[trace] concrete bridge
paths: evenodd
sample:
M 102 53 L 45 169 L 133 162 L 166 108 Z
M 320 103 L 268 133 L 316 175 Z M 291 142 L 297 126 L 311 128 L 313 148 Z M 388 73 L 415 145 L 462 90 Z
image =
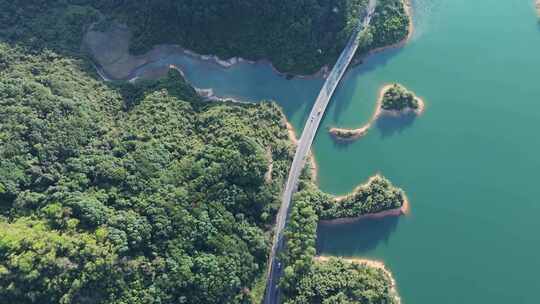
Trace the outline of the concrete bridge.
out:
M 283 271 L 281 264 L 275 257 L 277 253 L 281 251 L 284 245 L 283 232 L 289 212 L 292 196 L 297 189 L 299 178 L 304 166 L 317 131 L 326 109 L 336 88 L 350 63 L 359 45 L 358 37 L 359 33 L 369 25 L 376 6 L 376 0 L 370 0 L 364 16 L 351 35 L 346 46 L 331 71 L 322 87 L 301 135 L 290 170 L 283 194 L 281 205 L 277 215 L 273 243 L 269 260 L 269 264 L 264 304 L 276 304 L 280 302 L 280 294 L 278 283 Z

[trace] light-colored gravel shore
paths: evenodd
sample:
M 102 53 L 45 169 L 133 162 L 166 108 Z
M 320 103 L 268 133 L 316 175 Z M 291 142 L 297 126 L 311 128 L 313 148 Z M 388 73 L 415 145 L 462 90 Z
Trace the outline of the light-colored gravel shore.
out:
M 372 115 L 367 123 L 359 128 L 354 129 L 338 128 L 332 128 L 328 131 L 333 137 L 334 139 L 342 141 L 352 141 L 362 137 L 366 135 L 373 124 L 380 116 L 384 115 L 397 117 L 398 116 L 407 114 L 413 112 L 416 116 L 420 115 L 424 112 L 425 108 L 425 103 L 423 99 L 415 95 L 415 97 L 418 102 L 419 107 L 416 110 L 406 109 L 402 111 L 397 111 L 385 110 L 381 108 L 383 97 L 387 90 L 391 88 L 394 84 L 387 84 L 382 86 L 379 93 L 373 114 Z
M 364 265 L 368 267 L 377 269 L 382 270 L 385 275 L 387 276 L 391 283 L 390 289 L 391 287 L 390 293 L 394 296 L 398 303 L 401 303 L 401 300 L 397 291 L 397 285 L 395 280 L 392 274 L 388 269 L 384 263 L 380 261 L 361 258 L 351 257 L 338 257 L 326 256 L 322 256 L 318 256 L 314 257 L 314 261 L 322 263 L 327 262 L 333 258 L 340 258 L 346 262 Z
M 352 223 L 362 220 L 369 219 L 380 219 L 386 217 L 393 217 L 405 215 L 409 213 L 410 209 L 410 203 L 406 195 L 405 197 L 402 206 L 398 208 L 387 210 L 375 213 L 367 214 L 355 217 L 345 218 L 341 218 L 330 220 L 320 220 L 320 223 L 327 225 L 338 225 Z M 381 176 L 378 174 L 372 176 L 364 183 L 359 186 L 352 192 L 345 195 L 339 196 L 334 197 L 334 202 L 338 203 L 342 201 L 348 197 L 354 194 L 354 192 L 358 190 L 358 188 L 366 187 L 376 178 Z
M 104 79 L 107 78 L 114 80 L 132 80 L 137 69 L 148 64 L 159 61 L 167 57 L 175 55 L 185 55 L 206 62 L 216 64 L 225 68 L 229 68 L 237 64 L 242 63 L 254 64 L 259 63 L 269 64 L 276 73 L 285 76 L 289 75 L 277 70 L 272 63 L 265 59 L 256 61 L 248 60 L 238 57 L 234 57 L 225 60 L 213 55 L 208 55 L 198 54 L 190 50 L 185 49 L 178 45 L 163 44 L 154 46 L 151 50 L 144 54 L 140 55 L 133 55 L 129 53 L 129 45 L 132 34 L 130 30 L 126 25 L 116 22 L 114 22 L 107 31 L 102 31 L 94 30 L 92 26 L 85 34 L 82 47 L 89 52 L 95 61 Z M 142 78 L 149 79 L 157 79 L 167 74 L 167 66 L 146 70 Z M 324 66 L 317 72 L 311 75 L 295 75 L 295 77 L 302 78 L 317 78 L 324 77 L 328 74 L 329 70 L 328 66 Z

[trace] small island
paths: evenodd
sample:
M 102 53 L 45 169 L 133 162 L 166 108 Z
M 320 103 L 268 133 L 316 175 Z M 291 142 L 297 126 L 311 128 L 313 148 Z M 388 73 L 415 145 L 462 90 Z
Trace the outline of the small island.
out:
M 395 83 L 387 87 L 384 92 L 381 105 L 381 110 L 390 112 L 398 114 L 409 111 L 413 111 L 418 114 L 422 112 L 424 106 L 422 100 L 415 96 L 412 92 L 408 90 L 403 86 L 399 84 Z
M 418 115 L 422 114 L 425 108 L 424 101 L 402 85 L 396 83 L 386 85 L 381 88 L 374 113 L 368 122 L 360 128 L 354 129 L 336 128 L 332 128 L 328 131 L 335 139 L 343 141 L 349 141 L 357 139 L 367 134 L 373 123 L 382 115 L 394 116 L 398 116 L 413 113 L 414 115 Z

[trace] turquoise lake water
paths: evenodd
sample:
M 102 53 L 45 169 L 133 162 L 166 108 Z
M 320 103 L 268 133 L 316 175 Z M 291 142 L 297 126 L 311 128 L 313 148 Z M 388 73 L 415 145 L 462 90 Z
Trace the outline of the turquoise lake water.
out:
M 539 183 L 540 163 L 540 28 L 532 0 L 415 0 L 414 5 L 415 34 L 403 49 L 387 51 L 371 57 L 347 73 L 331 102 L 313 148 L 319 167 L 319 183 L 322 190 L 337 194 L 346 193 L 375 173 L 380 172 L 406 191 L 411 202 L 411 214 L 405 217 L 368 221 L 338 226 L 320 226 L 318 234 L 318 251 L 323 254 L 366 257 L 384 261 L 394 274 L 404 304 L 506 303 L 540 303 L 537 293 L 540 288 L 540 187 Z M 322 79 L 287 79 L 276 74 L 265 64 L 242 64 L 226 69 L 185 57 L 174 57 L 163 61 L 181 65 L 189 81 L 200 88 L 213 88 L 217 95 L 251 100 L 272 99 L 278 102 L 299 133 L 322 83 Z M 366 137 L 346 145 L 334 143 L 326 131 L 330 126 L 355 127 L 364 124 L 372 113 L 379 88 L 387 82 L 400 82 L 423 98 L 427 105 L 426 113 L 417 118 L 381 119 Z

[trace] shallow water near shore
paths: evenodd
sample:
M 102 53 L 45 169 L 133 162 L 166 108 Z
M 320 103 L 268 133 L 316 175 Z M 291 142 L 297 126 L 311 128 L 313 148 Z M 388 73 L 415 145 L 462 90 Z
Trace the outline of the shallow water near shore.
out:
M 319 184 L 324 191 L 337 194 L 346 193 L 375 173 L 380 172 L 406 191 L 411 203 L 411 213 L 406 217 L 371 220 L 344 225 L 321 225 L 318 232 L 318 251 L 324 255 L 360 256 L 384 261 L 395 277 L 403 302 L 412 304 L 499 303 L 538 303 L 540 232 L 540 188 L 537 183 L 540 166 L 540 140 L 538 124 L 540 120 L 540 30 L 533 0 L 452 0 L 413 0 L 416 32 L 407 47 L 372 56 L 362 65 L 351 69 L 346 75 L 331 103 L 315 142 L 314 151 L 319 167 Z M 217 96 L 237 97 L 245 100 L 274 99 L 282 105 L 287 116 L 300 133 L 323 79 L 287 79 L 274 73 L 268 65 L 242 63 L 227 69 L 184 56 L 163 60 L 162 64 L 175 63 L 182 67 L 189 81 L 199 88 L 213 88 Z M 364 124 L 371 116 L 379 88 L 387 82 L 400 82 L 425 100 L 427 109 L 422 116 L 378 121 L 368 134 L 357 141 L 345 144 L 335 143 L 327 132 L 328 127 L 357 127 Z

